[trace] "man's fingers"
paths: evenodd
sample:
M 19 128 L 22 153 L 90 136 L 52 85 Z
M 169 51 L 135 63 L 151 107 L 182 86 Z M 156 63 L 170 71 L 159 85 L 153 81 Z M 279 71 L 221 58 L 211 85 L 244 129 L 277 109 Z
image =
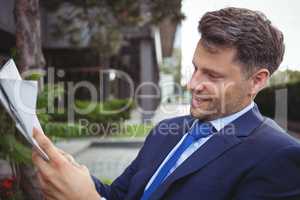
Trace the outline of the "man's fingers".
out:
M 38 158 L 33 157 L 33 161 L 39 170 L 43 175 L 45 174 L 49 179 L 49 173 L 51 173 L 53 169 L 50 167 L 54 167 L 57 170 L 64 166 L 67 162 L 68 163 L 66 158 L 62 155 L 49 139 L 40 131 L 34 127 L 33 131 L 33 135 L 39 145 L 45 152 L 48 156 L 50 160 L 49 162 L 44 161 L 38 154 Z M 50 170 L 45 170 L 47 168 Z
M 53 194 L 54 192 L 55 194 L 55 191 L 51 191 L 51 188 L 48 182 L 45 181 L 41 173 L 38 172 L 37 174 L 37 178 L 40 185 L 40 189 L 42 190 L 44 195 L 46 196 L 44 197 L 48 200 L 52 199 L 56 199 L 55 198 Z
M 41 189 L 44 191 L 47 189 L 47 185 L 43 178 L 42 177 L 41 173 L 39 171 L 37 174 L 37 178 Z
M 89 169 L 84 165 L 80 165 L 80 168 L 85 172 L 88 174 L 90 174 Z
M 38 171 L 48 171 L 48 168 L 50 168 L 49 164 L 35 151 L 33 151 L 32 156 L 32 160 L 34 165 L 37 167 Z
M 36 140 L 39 145 L 45 152 L 49 157 L 51 161 L 54 158 L 59 158 L 61 155 L 57 152 L 56 148 L 47 136 L 39 130 L 35 128 L 33 128 L 33 136 L 35 140 Z
M 38 153 L 34 151 L 32 154 L 32 160 L 34 164 L 37 168 L 38 169 L 38 173 L 42 174 L 46 177 L 51 177 L 50 173 L 51 173 L 52 168 L 51 167 Z

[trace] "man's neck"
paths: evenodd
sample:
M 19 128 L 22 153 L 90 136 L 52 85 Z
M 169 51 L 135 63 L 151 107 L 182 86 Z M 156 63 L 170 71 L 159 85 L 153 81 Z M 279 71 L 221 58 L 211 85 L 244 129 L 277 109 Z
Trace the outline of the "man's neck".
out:
M 215 119 L 210 121 L 213 125 L 218 131 L 222 129 L 225 126 L 241 116 L 253 108 L 255 104 L 252 100 L 250 103 L 239 111 L 232 114 Z

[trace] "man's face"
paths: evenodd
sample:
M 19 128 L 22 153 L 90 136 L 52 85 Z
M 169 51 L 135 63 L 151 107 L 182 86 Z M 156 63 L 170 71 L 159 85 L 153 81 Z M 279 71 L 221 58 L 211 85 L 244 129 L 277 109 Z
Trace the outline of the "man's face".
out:
M 188 88 L 191 92 L 192 96 L 190 113 L 196 118 L 204 120 L 211 120 L 237 112 L 250 103 L 251 99 L 250 88 L 251 90 L 251 84 L 242 70 L 242 66 L 238 62 L 234 61 L 236 50 L 232 48 L 221 48 L 216 52 L 212 53 L 205 48 L 200 40 L 195 51 L 193 60 L 194 68 L 195 68 L 191 79 L 188 84 Z

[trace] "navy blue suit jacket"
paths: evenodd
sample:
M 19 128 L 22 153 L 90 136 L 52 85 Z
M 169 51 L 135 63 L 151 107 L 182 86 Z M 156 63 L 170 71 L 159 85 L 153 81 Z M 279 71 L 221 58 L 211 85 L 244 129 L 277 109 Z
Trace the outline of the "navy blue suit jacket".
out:
M 152 200 L 163 199 L 181 200 L 185 199 L 192 200 L 274 200 L 300 200 L 300 145 L 296 140 L 289 136 L 272 120 L 264 117 L 260 114 L 256 105 L 255 107 L 240 117 L 213 136 L 202 146 L 174 171 L 151 197 Z M 98 192 L 109 200 L 136 200 L 140 199 L 146 185 L 161 163 L 171 150 L 179 141 L 189 128 L 194 120 L 190 115 L 176 118 L 164 120 L 161 122 L 151 131 L 137 157 L 128 167 L 110 186 L 102 184 L 100 181 L 93 177 Z

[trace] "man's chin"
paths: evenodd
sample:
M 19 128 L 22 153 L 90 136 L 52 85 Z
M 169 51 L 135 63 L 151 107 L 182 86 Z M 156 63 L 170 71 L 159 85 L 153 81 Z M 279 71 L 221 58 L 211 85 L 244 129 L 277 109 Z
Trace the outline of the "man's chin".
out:
M 193 108 L 191 105 L 190 112 L 191 116 L 197 119 L 205 121 L 209 121 L 214 119 L 215 114 L 211 111 L 205 110 L 198 108 Z
M 190 113 L 192 117 L 202 120 L 206 120 L 204 119 L 207 118 L 207 114 L 206 114 L 200 110 L 192 107 L 190 109 Z

